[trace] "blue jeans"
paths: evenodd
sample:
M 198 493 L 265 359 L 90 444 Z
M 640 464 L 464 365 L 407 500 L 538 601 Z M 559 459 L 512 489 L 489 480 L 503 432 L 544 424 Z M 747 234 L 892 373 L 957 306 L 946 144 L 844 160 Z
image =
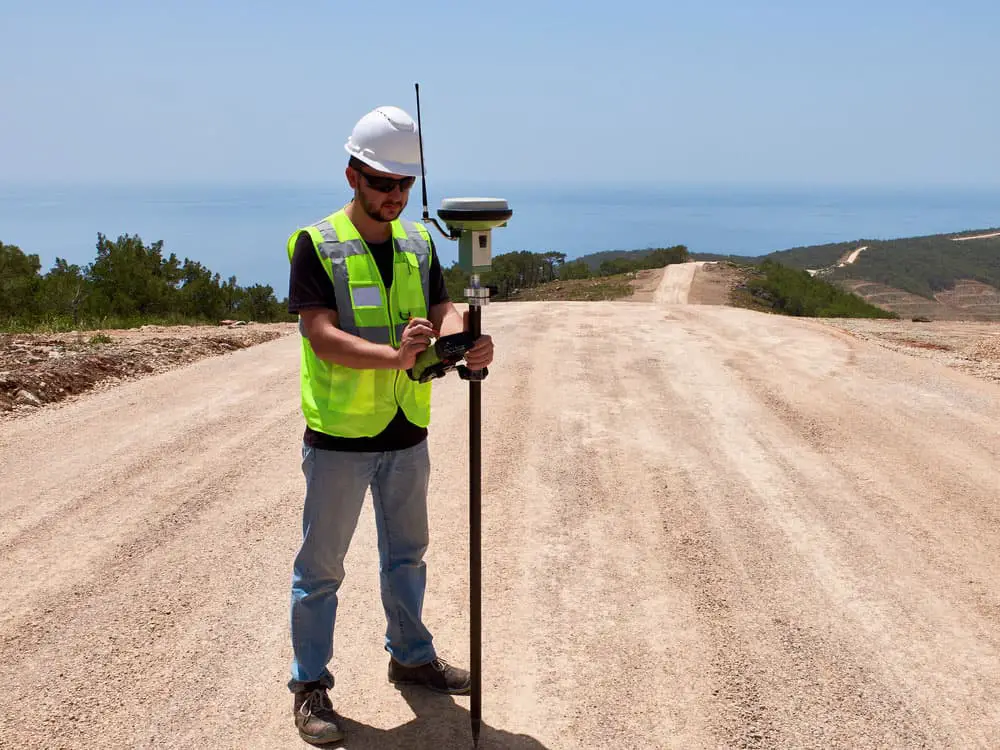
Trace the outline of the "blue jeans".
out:
M 408 666 L 427 663 L 436 657 L 431 635 L 421 620 L 427 570 L 423 558 L 428 545 L 427 496 L 429 480 L 429 459 L 427 439 L 410 449 L 380 453 L 358 453 L 318 450 L 303 444 L 302 468 L 306 483 L 302 541 L 293 566 L 290 622 L 293 656 L 289 689 L 295 692 L 303 683 L 317 681 L 332 688 L 334 680 L 328 668 L 333 655 L 333 642 L 339 590 L 345 575 L 344 560 L 358 521 L 368 487 L 372 489 L 379 551 L 381 598 L 386 618 L 385 649 L 399 662 Z

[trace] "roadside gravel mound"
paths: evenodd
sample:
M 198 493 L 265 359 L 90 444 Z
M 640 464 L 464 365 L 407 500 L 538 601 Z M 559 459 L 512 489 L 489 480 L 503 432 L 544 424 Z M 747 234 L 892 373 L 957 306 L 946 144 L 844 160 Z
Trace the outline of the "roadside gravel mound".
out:
M 294 324 L 253 324 L 241 327 L 189 326 L 166 327 L 145 325 L 142 329 L 77 332 L 62 334 L 7 334 L 0 336 L 0 419 L 16 417 L 50 404 L 119 382 L 161 372 L 208 357 L 220 355 L 273 340 L 294 330 Z

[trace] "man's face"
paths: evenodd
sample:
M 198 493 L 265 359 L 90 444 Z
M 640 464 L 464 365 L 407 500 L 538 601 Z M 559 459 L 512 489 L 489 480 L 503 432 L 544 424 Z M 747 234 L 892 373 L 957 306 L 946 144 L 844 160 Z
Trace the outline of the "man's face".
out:
M 355 192 L 355 199 L 369 217 L 376 221 L 388 223 L 398 218 L 408 203 L 409 192 L 414 182 L 414 178 L 407 178 L 401 175 L 376 171 L 365 165 L 360 167 L 347 167 L 347 176 L 349 183 Z M 386 193 L 387 188 L 392 188 Z

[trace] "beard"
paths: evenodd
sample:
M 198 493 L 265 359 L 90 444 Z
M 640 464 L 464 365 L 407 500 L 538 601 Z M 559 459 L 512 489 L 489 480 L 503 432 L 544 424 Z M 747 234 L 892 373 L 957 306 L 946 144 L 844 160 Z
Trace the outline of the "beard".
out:
M 356 190 L 356 198 L 359 204 L 366 215 L 373 220 L 382 223 L 389 223 L 397 218 L 401 214 L 407 203 L 406 199 L 401 200 L 398 209 L 390 204 L 390 207 L 382 206 L 378 208 L 368 200 L 361 190 Z

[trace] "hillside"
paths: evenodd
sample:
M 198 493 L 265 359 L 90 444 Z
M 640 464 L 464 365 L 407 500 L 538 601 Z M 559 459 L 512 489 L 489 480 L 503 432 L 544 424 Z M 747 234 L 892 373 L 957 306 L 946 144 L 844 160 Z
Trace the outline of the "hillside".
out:
M 935 293 L 951 289 L 958 280 L 972 280 L 1000 288 L 1000 229 L 986 229 L 973 232 L 944 234 L 886 240 L 859 239 L 855 242 L 831 244 L 791 249 L 770 254 L 766 257 L 793 268 L 818 270 L 820 274 L 834 280 L 861 279 L 872 281 L 931 299 Z M 852 263 L 837 264 L 862 246 L 866 248 Z
M 802 270 L 790 268 L 772 260 L 766 259 L 749 273 L 744 281 L 736 286 L 731 296 L 730 304 L 747 308 L 795 316 L 813 317 L 864 318 L 896 318 L 896 313 L 869 303 L 860 295 L 856 295 L 838 285 L 814 277 Z
M 690 260 L 728 262 L 743 268 L 759 268 L 768 261 L 808 273 L 859 297 L 866 302 L 904 317 L 923 317 L 942 320 L 1000 320 L 1000 228 L 986 228 L 952 233 L 883 240 L 868 239 L 791 248 L 759 256 L 745 256 L 715 253 L 689 253 Z M 596 271 L 605 263 L 644 259 L 652 250 L 597 252 L 578 259 Z
M 802 269 L 853 292 L 871 303 L 906 316 L 923 316 L 938 319 L 1000 320 L 1000 229 L 988 229 L 887 240 L 867 240 L 794 248 L 769 254 L 765 257 L 794 268 Z

